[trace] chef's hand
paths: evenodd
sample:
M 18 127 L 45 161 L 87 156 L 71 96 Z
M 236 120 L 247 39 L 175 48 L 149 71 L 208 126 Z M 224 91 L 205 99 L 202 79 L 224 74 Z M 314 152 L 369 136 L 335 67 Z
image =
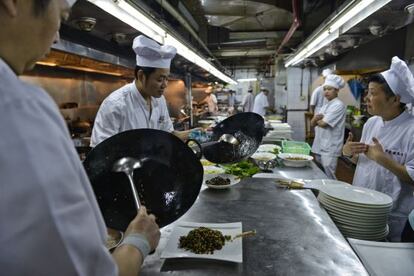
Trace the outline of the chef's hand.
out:
M 343 149 L 342 151 L 345 156 L 350 156 L 362 153 L 366 153 L 368 150 L 368 148 L 369 146 L 363 143 L 359 142 L 353 142 L 353 137 L 352 133 L 349 133 L 348 137 L 345 144 L 344 143 Z
M 384 156 L 384 154 L 385 154 L 382 146 L 379 142 L 377 138 L 374 137 L 372 138 L 373 142 L 374 143 L 368 146 L 368 151 L 365 153 L 368 158 L 374 161 L 378 161 L 379 159 L 380 158 Z
M 324 118 L 324 115 L 322 114 L 315 114 L 314 117 L 316 121 L 318 121 Z
M 126 231 L 126 236 L 129 234 L 141 234 L 145 236 L 149 243 L 152 251 L 156 248 L 159 242 L 160 238 L 160 234 L 159 227 L 155 221 L 156 219 L 154 215 L 147 215 L 147 211 L 145 206 L 141 206 L 139 210 L 138 214 L 130 223 Z

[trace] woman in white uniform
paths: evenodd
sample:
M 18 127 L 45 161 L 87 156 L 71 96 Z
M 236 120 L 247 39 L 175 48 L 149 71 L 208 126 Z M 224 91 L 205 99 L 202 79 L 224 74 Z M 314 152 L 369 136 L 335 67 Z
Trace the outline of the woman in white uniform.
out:
M 346 108 L 342 101 L 338 97 L 339 90 L 344 87 L 345 83 L 342 77 L 332 74 L 326 77 L 323 87 L 327 103 L 323 105 L 318 114 L 315 114 L 311 121 L 311 126 L 315 128 L 315 138 L 312 147 L 312 151 L 315 155 L 316 160 L 321 163 L 327 176 L 332 179 L 336 179 L 335 175 L 337 164 L 337 159 L 341 154 L 341 150 L 343 145 L 346 114 Z
M 269 92 L 269 91 L 267 88 L 263 87 L 260 88 L 261 92 L 255 97 L 254 101 L 253 112 L 254 112 L 262 116 L 266 116 L 266 112 L 269 108 L 269 104 L 267 96 Z
M 22 82 L 17 75 L 33 68 L 36 61 L 47 53 L 52 42 L 56 40 L 60 21 L 69 18 L 70 5 L 74 4 L 75 0 L 28 0 L 22 1 L 0 0 L 0 80 L 0 191 L 0 266 L 2 275 L 83 275 L 87 276 L 118 275 L 137 275 L 146 254 L 157 246 L 160 234 L 153 215 L 148 216 L 144 207 L 128 227 L 126 241 L 111 256 L 105 246 L 106 236 L 106 228 L 87 176 L 76 152 L 64 121 L 55 103 L 45 91 L 37 87 Z
M 167 86 L 171 61 L 176 53 L 176 48 L 172 46 L 166 45 L 161 46 L 156 42 L 142 35 L 134 39 L 133 46 L 136 56 L 135 80 L 131 83 L 124 86 L 110 94 L 102 103 L 96 116 L 91 137 L 91 148 L 95 146 L 106 139 L 120 132 L 133 129 L 148 128 L 161 130 L 171 132 L 182 139 L 186 139 L 190 131 L 174 131 L 173 125 L 168 112 L 166 101 L 163 95 L 164 91 Z
M 365 123 L 360 142 L 352 142 L 352 135 L 349 136 L 343 148 L 343 155 L 352 156 L 357 163 L 356 171 L 354 176 L 353 185 L 369 188 L 385 193 L 393 198 L 393 207 L 389 219 L 390 233 L 388 237 L 391 241 L 399 241 L 403 227 L 407 220 L 408 215 L 414 208 L 414 117 L 405 110 L 405 104 L 414 102 L 414 79 L 406 63 L 397 57 L 393 57 L 390 69 L 371 78 L 369 83 L 367 101 L 368 112 L 373 116 Z

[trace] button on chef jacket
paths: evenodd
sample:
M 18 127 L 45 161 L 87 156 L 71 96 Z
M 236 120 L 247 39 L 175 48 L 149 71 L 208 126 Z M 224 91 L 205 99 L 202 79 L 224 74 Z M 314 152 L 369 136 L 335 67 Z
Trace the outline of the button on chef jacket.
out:
M 127 130 L 145 128 L 156 129 L 171 132 L 174 130 L 172 122 L 169 115 L 167 105 L 164 96 L 157 98 L 151 97 L 152 112 L 150 117 L 150 111 L 146 101 L 137 88 L 134 82 L 132 82 L 111 93 L 103 102 L 100 107 L 95 120 L 91 138 L 91 146 L 93 147 L 108 138 L 116 134 Z
M 315 106 L 314 110 L 314 114 L 316 114 L 320 113 L 320 108 L 321 110 L 322 106 L 328 102 L 324 95 L 323 85 L 318 87 L 317 88 L 316 87 L 311 96 L 310 103 L 310 105 L 314 105 Z
M 41 89 L 20 81 L 4 61 L 0 59 L 0 178 L 0 266 L 2 275 L 117 275 L 117 267 L 105 247 L 106 228 L 86 174 L 76 152 L 65 123 L 52 99 Z
M 357 168 L 354 176 L 353 185 L 373 189 L 391 196 L 393 200 L 393 208 L 390 215 L 389 220 L 390 233 L 389 238 L 393 241 L 399 241 L 404 226 L 407 220 L 408 215 L 414 208 L 414 189 L 411 185 L 404 183 L 395 175 L 392 172 L 373 161 L 367 158 L 364 154 L 360 154 L 358 159 Z M 381 117 L 377 116 L 371 117 L 365 124 L 362 133 L 361 142 L 368 144 L 373 144 L 372 138 L 376 136 L 386 153 L 400 164 L 405 166 L 410 177 L 414 180 L 414 117 L 405 111 L 396 118 L 390 121 L 383 121 Z
M 261 92 L 255 97 L 253 111 L 254 112 L 262 116 L 265 116 L 266 114 L 266 108 L 269 107 L 268 99 L 266 95 L 262 92 Z
M 315 138 L 312 147 L 312 152 L 322 155 L 335 156 L 340 156 L 343 144 L 344 138 L 344 134 L 346 114 L 346 108 L 342 101 L 338 98 L 334 98 L 322 107 L 319 113 L 324 115 L 323 121 L 329 125 L 324 128 L 317 126 L 315 128 Z

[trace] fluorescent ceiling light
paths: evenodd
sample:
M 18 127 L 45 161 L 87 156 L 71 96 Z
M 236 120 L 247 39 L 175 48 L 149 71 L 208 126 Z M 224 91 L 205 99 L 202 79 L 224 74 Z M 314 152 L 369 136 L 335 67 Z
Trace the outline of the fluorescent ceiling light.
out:
M 285 67 L 297 64 L 331 42 L 338 38 L 340 34 L 344 33 L 373 13 L 391 1 L 392 0 L 354 0 L 349 2 L 349 4 L 342 8 L 332 19 L 327 22 L 325 27 L 320 28 L 305 41 L 292 57 L 289 58 L 285 64 Z
M 237 79 L 238 82 L 244 82 L 257 81 L 257 78 L 247 78 L 243 79 Z
M 155 23 L 152 19 L 145 14 L 141 12 L 124 0 L 119 0 L 115 1 L 111 0 L 87 0 L 89 1 L 117 18 L 137 30 L 161 44 L 167 44 L 176 47 L 179 55 L 191 62 L 197 65 L 218 78 L 228 83 L 237 84 L 235 81 L 223 73 L 192 50 L 159 25 Z

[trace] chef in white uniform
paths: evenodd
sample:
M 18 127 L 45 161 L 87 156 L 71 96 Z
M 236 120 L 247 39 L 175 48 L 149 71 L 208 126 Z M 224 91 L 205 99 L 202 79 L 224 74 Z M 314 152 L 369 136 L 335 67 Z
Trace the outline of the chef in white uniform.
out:
M 252 112 L 253 110 L 254 102 L 254 98 L 253 91 L 250 87 L 248 90 L 248 92 L 244 97 L 242 101 L 243 112 Z
M 262 116 L 266 116 L 266 112 L 269 108 L 269 104 L 267 96 L 269 92 L 269 91 L 267 88 L 263 87 L 260 88 L 261 92 L 255 97 L 254 101 L 253 112 L 254 112 Z
M 414 208 L 414 117 L 405 110 L 405 104 L 414 102 L 414 79 L 405 62 L 394 56 L 390 69 L 372 77 L 369 82 L 367 101 L 368 112 L 373 115 L 364 125 L 360 142 L 352 142 L 351 134 L 343 148 L 343 155 L 352 156 L 357 162 L 357 166 L 353 181 L 353 185 L 369 188 L 385 193 L 393 198 L 393 207 L 389 219 L 390 233 L 388 237 L 391 241 L 399 241 L 403 227 L 407 220 L 408 215 Z
M 88 179 L 74 147 L 65 123 L 55 103 L 45 91 L 35 86 L 22 82 L 17 76 L 33 68 L 36 61 L 47 53 L 52 42 L 56 41 L 61 20 L 67 19 L 74 0 L 52 0 L 48 1 L 28 0 L 22 1 L 0 0 L 0 77 L 0 229 L 0 266 L 2 275 L 83 275 L 87 276 L 118 275 L 137 275 L 143 260 L 150 250 L 155 248 L 159 239 L 159 230 L 154 217 L 147 215 L 145 209 L 132 221 L 128 229 L 127 241 L 111 256 L 105 246 L 106 228 Z
M 344 87 L 345 83 L 342 77 L 332 74 L 327 76 L 323 85 L 324 92 L 327 102 L 320 110 L 318 114 L 315 114 L 311 121 L 311 126 L 315 127 L 315 138 L 312 147 L 312 151 L 315 155 L 316 160 L 322 165 L 327 176 L 332 179 L 336 179 L 335 173 L 336 171 L 338 157 L 341 156 L 341 150 L 343 145 L 346 114 L 346 107 L 338 97 L 339 90 Z
M 327 99 L 326 99 L 324 94 L 323 85 L 321 85 L 314 89 L 314 90 L 311 95 L 310 103 L 310 112 L 313 113 L 318 114 L 323 105 L 327 103 Z M 327 68 L 322 71 L 322 76 L 324 81 L 325 80 L 327 76 L 333 73 L 332 69 Z
M 102 103 L 96 116 L 91 138 L 91 146 L 93 147 L 108 138 L 120 132 L 133 129 L 148 128 L 161 130 L 173 133 L 182 139 L 186 139 L 190 131 L 174 131 L 173 125 L 170 118 L 165 98 L 163 94 L 168 82 L 171 61 L 176 54 L 176 48 L 172 46 L 166 45 L 161 46 L 156 42 L 142 35 L 134 38 L 133 49 L 136 54 L 136 59 L 135 80 L 110 94 Z

